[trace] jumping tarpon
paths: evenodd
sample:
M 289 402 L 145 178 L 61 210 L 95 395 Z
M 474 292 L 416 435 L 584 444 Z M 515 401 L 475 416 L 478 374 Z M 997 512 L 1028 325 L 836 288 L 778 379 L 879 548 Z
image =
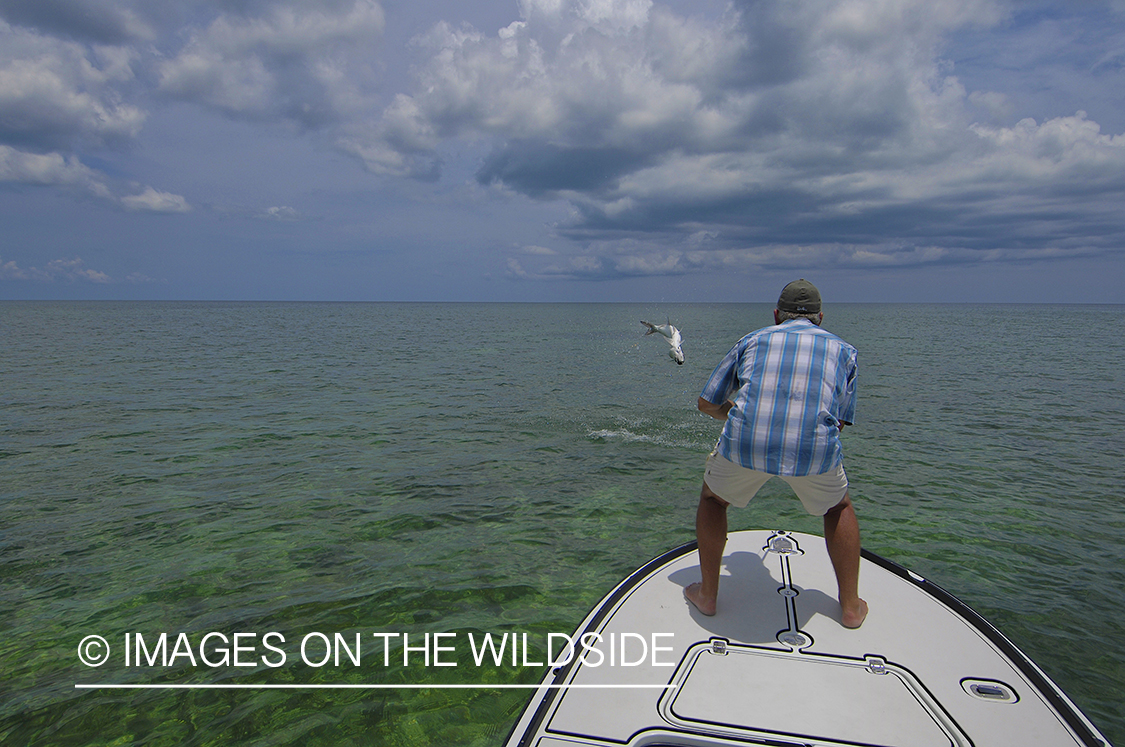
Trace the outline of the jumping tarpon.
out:
M 663 335 L 666 339 L 670 346 L 668 354 L 678 365 L 682 365 L 684 361 L 684 355 L 681 348 L 682 338 L 680 331 L 668 321 L 665 325 L 656 325 L 643 320 L 640 322 L 648 328 L 646 335 L 657 333 Z

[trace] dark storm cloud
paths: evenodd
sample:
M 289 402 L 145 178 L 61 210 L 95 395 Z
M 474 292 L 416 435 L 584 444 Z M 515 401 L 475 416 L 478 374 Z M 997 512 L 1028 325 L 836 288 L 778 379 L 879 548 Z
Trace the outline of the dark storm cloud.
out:
M 489 156 L 477 174 L 477 180 L 483 184 L 501 183 L 511 188 L 529 195 L 538 197 L 570 192 L 598 192 L 614 182 L 619 175 L 632 172 L 645 165 L 647 154 L 612 148 L 568 147 L 532 142 L 515 141 L 507 144 L 500 150 Z

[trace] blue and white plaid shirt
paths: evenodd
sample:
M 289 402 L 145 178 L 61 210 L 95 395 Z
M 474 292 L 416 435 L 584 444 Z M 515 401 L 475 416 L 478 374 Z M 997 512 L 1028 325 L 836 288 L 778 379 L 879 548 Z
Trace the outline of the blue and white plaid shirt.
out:
M 728 352 L 706 383 L 700 397 L 717 405 L 729 398 L 734 401 L 717 447 L 719 455 L 744 467 L 777 475 L 798 476 L 827 473 L 843 461 L 838 424 L 853 421 L 856 399 L 857 350 L 847 342 L 804 319 L 797 319 L 749 333 Z

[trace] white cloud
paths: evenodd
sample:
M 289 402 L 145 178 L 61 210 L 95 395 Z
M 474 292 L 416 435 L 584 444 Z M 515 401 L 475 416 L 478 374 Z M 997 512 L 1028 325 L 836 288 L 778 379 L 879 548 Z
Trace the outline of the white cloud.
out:
M 185 213 L 191 211 L 191 207 L 182 196 L 156 190 L 151 187 L 147 187 L 141 194 L 125 196 L 121 198 L 121 204 L 129 210 L 165 213 Z
M 81 281 L 103 284 L 112 282 L 111 278 L 105 273 L 86 267 L 83 261 L 76 257 L 72 259 L 58 259 L 49 261 L 43 268 L 31 267 L 24 269 L 19 268 L 15 261 L 0 262 L 0 279 L 27 280 L 52 282 L 61 280 L 70 282 Z
M 429 121 L 424 113 L 420 111 L 415 100 L 399 93 L 384 112 L 380 122 L 373 127 L 367 126 L 352 127 L 350 132 L 337 138 L 337 146 L 342 152 L 360 159 L 369 171 L 385 175 L 426 179 L 436 176 L 439 160 L 434 153 L 441 141 L 437 131 L 438 127 Z
M 0 145 L 0 181 L 4 181 L 42 186 L 57 186 L 74 187 L 103 198 L 112 199 L 112 195 L 99 174 L 84 165 L 74 156 L 64 156 L 58 153 L 38 154 L 21 151 L 6 145 Z
M 132 78 L 131 53 L 124 48 L 101 47 L 91 50 L 79 44 L 42 36 L 33 32 L 0 25 L 0 130 L 0 142 L 21 143 L 47 148 L 83 143 L 99 144 L 124 141 L 136 136 L 146 120 L 146 113 L 137 106 L 123 102 L 115 86 Z
M 650 0 L 579 0 L 573 3 L 562 0 L 519 0 L 520 13 L 524 18 L 540 23 L 557 24 L 562 23 L 578 32 L 590 28 L 609 34 L 625 33 L 643 27 L 653 4 Z
M 77 157 L 53 153 L 42 154 L 25 152 L 5 145 L 0 145 L 0 181 L 37 186 L 66 188 L 77 190 L 122 206 L 129 210 L 177 213 L 189 212 L 191 208 L 184 197 L 147 187 L 139 194 L 120 196 L 106 184 L 105 175 L 82 164 Z
M 25 271 L 19 268 L 14 261 L 10 261 L 4 262 L 0 261 L 0 279 L 15 279 L 22 280 L 29 279 L 29 274 Z
M 300 220 L 300 215 L 296 209 L 286 206 L 276 206 L 267 208 L 259 214 L 259 217 L 269 220 L 286 222 Z
M 178 98 L 199 103 L 235 116 L 256 119 L 289 118 L 311 127 L 331 122 L 366 105 L 361 83 L 363 64 L 348 69 L 348 56 L 370 58 L 371 46 L 377 42 L 384 28 L 384 15 L 381 6 L 372 0 L 356 0 L 342 7 L 269 4 L 261 16 L 246 17 L 223 12 L 205 28 L 195 30 L 182 51 L 159 65 L 159 90 Z
M 102 284 L 111 282 L 110 277 L 102 272 L 86 267 L 80 258 L 68 260 L 59 259 L 50 261 L 43 272 L 49 279 L 82 280 Z
M 991 146 L 988 153 L 977 162 L 982 173 L 997 179 L 1015 182 L 1025 182 L 1030 180 L 1049 181 L 1061 179 L 1110 180 L 1118 186 L 1125 185 L 1125 135 L 1103 135 L 1098 124 L 1088 120 L 1085 112 L 1079 111 L 1074 116 L 1054 118 L 1040 125 L 1033 119 L 1025 119 L 1009 128 L 974 125 L 969 129 Z
M 777 152 L 784 158 L 791 149 L 872 149 L 891 137 L 905 139 L 924 113 L 942 115 L 929 129 L 946 127 L 944 82 L 935 74 L 934 49 L 943 31 L 979 16 L 981 3 L 932 3 L 822 2 L 759 3 L 738 16 L 709 22 L 684 19 L 649 3 L 560 1 L 524 3 L 525 21 L 509 25 L 492 37 L 470 28 L 438 24 L 417 43 L 431 55 L 419 74 L 419 87 L 412 96 L 401 96 L 387 110 L 376 132 L 382 143 L 368 146 L 389 162 L 388 149 L 406 160 L 424 157 L 438 138 L 490 136 L 518 142 L 528 150 L 604 149 L 620 163 L 606 178 L 682 153 Z M 567 186 L 566 168 L 550 161 L 537 168 L 524 158 L 531 171 Z M 611 29 L 595 21 L 614 18 Z M 813 154 L 794 152 L 798 160 Z

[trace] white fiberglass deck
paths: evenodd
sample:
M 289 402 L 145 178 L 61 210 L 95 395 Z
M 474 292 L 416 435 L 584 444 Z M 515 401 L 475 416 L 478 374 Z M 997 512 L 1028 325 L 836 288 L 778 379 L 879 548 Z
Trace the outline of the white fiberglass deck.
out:
M 718 613 L 704 617 L 682 598 L 682 588 L 699 579 L 698 556 L 689 545 L 655 560 L 609 594 L 575 632 L 600 635 L 598 656 L 588 655 L 550 673 L 514 729 L 509 746 L 785 744 L 921 747 L 1012 745 L 1099 745 L 1105 739 L 1043 674 L 992 627 L 939 588 L 875 556 L 865 553 L 859 586 L 872 611 L 860 630 L 841 627 L 833 572 L 821 537 L 749 530 L 730 534 L 725 554 Z

